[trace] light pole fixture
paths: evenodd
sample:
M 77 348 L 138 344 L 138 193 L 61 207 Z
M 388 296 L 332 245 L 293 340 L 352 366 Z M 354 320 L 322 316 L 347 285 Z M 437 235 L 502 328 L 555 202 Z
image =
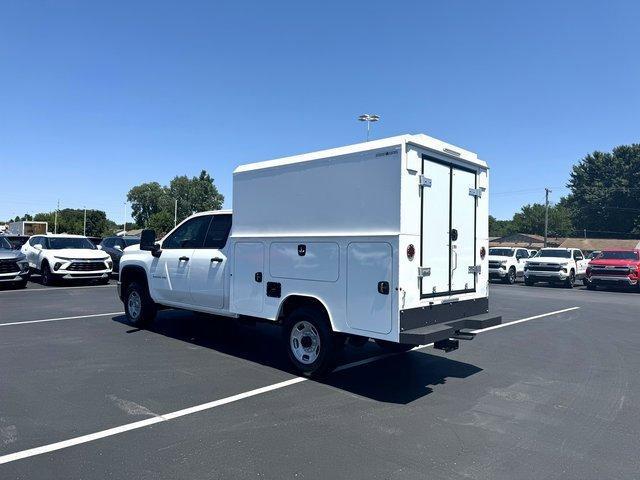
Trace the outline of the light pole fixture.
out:
M 358 117 L 358 120 L 363 122 L 367 122 L 367 134 L 366 139 L 367 143 L 369 141 L 370 129 L 370 124 L 373 122 L 377 122 L 381 118 L 377 115 L 373 114 L 363 114 Z

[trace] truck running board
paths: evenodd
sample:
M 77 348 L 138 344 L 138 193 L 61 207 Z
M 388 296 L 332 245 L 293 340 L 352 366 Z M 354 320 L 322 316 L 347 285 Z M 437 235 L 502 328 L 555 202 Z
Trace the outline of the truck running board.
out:
M 400 333 L 399 338 L 400 343 L 418 345 L 423 345 L 440 342 L 452 338 L 470 340 L 475 336 L 470 332 L 464 332 L 461 330 L 474 330 L 486 328 L 500 324 L 503 318 L 500 315 L 487 313 L 465 318 L 421 327 L 404 331 Z M 441 343 L 437 348 L 449 344 Z M 446 351 L 446 348 L 440 348 Z

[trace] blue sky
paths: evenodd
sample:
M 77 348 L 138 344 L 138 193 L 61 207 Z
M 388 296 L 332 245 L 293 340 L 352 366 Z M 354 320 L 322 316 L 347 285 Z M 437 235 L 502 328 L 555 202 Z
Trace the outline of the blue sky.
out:
M 422 132 L 474 151 L 491 164 L 491 214 L 507 219 L 525 203 L 544 201 L 544 186 L 553 187 L 553 201 L 563 195 L 572 164 L 590 152 L 639 141 L 640 99 L 640 1 L 510 1 L 324 2 L 60 1 L 4 2 L 0 3 L 0 165 L 4 174 L 0 218 L 53 209 L 59 198 L 62 207 L 100 208 L 116 221 L 121 221 L 126 193 L 133 185 L 149 181 L 164 183 L 177 174 L 197 175 L 202 168 L 210 171 L 230 207 L 232 170 L 239 164 L 358 142 L 364 138 L 364 127 L 355 117 L 366 112 L 379 114 L 382 121 L 374 126 L 373 137 Z

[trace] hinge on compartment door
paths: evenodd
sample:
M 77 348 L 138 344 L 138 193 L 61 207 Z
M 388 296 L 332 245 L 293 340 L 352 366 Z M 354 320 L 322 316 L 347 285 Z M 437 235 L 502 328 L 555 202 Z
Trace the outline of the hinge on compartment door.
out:
M 418 277 L 422 278 L 423 277 L 430 276 L 431 272 L 431 268 L 429 267 L 418 267 Z
M 471 196 L 478 197 L 478 198 L 482 197 L 482 194 L 485 190 L 485 188 L 481 187 L 477 188 L 469 188 L 469 195 Z
M 432 179 L 425 176 L 421 174 L 420 176 L 419 174 L 419 183 L 420 187 L 431 187 L 432 185 Z
M 479 274 L 481 273 L 481 265 L 476 265 L 474 266 L 469 266 L 468 269 L 468 273 Z

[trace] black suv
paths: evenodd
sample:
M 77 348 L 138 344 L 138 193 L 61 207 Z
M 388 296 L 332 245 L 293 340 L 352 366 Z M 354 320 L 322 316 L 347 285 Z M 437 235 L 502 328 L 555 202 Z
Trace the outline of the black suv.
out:
M 109 254 L 113 262 L 113 273 L 119 272 L 119 262 L 125 248 L 129 246 L 140 244 L 140 238 L 132 236 L 114 236 L 103 238 L 99 246 L 99 248 Z

